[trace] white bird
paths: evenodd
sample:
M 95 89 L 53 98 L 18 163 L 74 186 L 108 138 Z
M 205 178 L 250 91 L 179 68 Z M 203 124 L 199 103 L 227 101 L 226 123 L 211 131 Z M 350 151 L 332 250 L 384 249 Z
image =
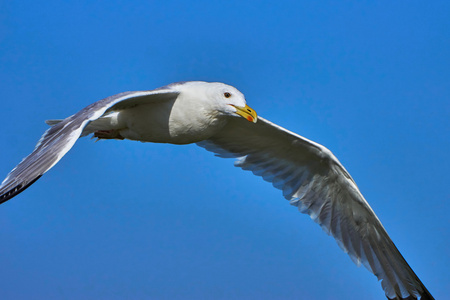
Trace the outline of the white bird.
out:
M 196 143 L 221 157 L 237 158 L 235 165 L 262 177 L 283 191 L 283 196 L 302 212 L 306 213 L 328 233 L 334 237 L 339 245 L 357 265 L 362 264 L 379 279 L 388 299 L 434 299 L 405 260 L 388 235 L 381 223 L 349 174 L 334 155 L 325 147 L 287 130 L 260 117 L 247 105 L 243 94 L 233 87 L 225 84 L 194 81 L 174 83 L 151 91 L 124 92 L 93 103 L 75 114 L 63 120 L 51 120 L 46 122 L 53 126 L 45 132 L 32 153 L 10 172 L 0 187 L 0 203 L 7 201 L 27 188 L 58 162 L 72 147 L 78 138 L 91 134 L 99 139 L 127 139 L 147 142 L 181 144 Z

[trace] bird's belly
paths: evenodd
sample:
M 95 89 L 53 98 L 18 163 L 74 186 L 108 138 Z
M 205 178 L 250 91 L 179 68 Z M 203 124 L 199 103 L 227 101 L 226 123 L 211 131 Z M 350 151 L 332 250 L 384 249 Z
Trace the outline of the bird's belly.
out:
M 159 104 L 151 104 L 121 111 L 118 118 L 126 124 L 126 128 L 120 130 L 120 135 L 127 139 L 145 142 L 183 144 L 195 143 L 211 137 L 215 133 L 223 127 L 222 122 L 197 114 L 187 111 L 176 109 L 176 107 Z

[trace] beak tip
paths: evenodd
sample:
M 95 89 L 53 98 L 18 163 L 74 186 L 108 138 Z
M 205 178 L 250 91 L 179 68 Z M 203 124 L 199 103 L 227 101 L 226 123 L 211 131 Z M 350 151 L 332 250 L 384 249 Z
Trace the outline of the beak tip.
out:
M 232 106 L 236 109 L 235 115 L 236 114 L 244 118 L 248 121 L 254 123 L 256 123 L 258 119 L 256 112 L 252 109 L 246 105 L 243 107 L 242 107 L 231 105 Z

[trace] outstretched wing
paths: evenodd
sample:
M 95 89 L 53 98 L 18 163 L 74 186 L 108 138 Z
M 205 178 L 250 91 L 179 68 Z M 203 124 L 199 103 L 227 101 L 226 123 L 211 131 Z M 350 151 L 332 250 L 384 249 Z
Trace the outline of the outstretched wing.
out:
M 180 93 L 168 87 L 149 91 L 145 91 L 125 92 L 111 96 L 96 102 L 86 107 L 77 113 L 65 119 L 48 129 L 40 139 L 32 153 L 22 160 L 8 175 L 2 183 L 0 187 L 0 204 L 12 198 L 24 190 L 32 184 L 57 163 L 72 147 L 81 134 L 84 128 L 92 121 L 111 111 L 116 111 L 141 104 L 158 101 L 163 101 L 176 98 Z
M 363 264 L 366 268 L 378 277 L 388 298 L 393 299 L 434 299 L 427 290 L 399 252 L 379 220 L 360 192 L 357 186 L 349 174 L 333 154 L 326 148 L 259 117 L 255 124 L 235 117 L 220 133 L 205 141 L 197 144 L 225 158 L 233 157 L 237 158 L 235 165 L 245 170 L 250 170 L 283 191 L 283 195 L 292 205 L 297 206 L 302 213 L 306 213 L 328 233 L 334 237 L 339 245 L 357 265 Z

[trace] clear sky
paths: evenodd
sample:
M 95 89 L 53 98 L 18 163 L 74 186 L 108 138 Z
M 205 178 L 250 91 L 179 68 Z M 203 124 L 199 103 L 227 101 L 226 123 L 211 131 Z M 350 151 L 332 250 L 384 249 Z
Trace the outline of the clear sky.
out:
M 450 71 L 450 1 L 412 1 L 397 3 L 390 1 L 272 1 L 46 1 L 0 1 L 0 57 L 1 119 L 0 175 L 5 176 L 33 147 L 47 127 L 43 120 L 67 117 L 92 102 L 123 91 L 152 89 L 176 81 L 192 80 L 221 81 L 235 86 L 245 94 L 249 105 L 263 117 L 330 148 L 349 171 L 401 252 L 436 299 L 448 298 L 449 271 L 449 231 Z M 309 217 L 298 212 L 269 183 L 194 145 L 178 146 L 122 141 L 97 142 L 85 137 L 51 170 L 24 193 L 0 206 L 0 291 L 2 299 L 384 299 L 379 281 L 363 267 L 357 268 L 346 254 Z

